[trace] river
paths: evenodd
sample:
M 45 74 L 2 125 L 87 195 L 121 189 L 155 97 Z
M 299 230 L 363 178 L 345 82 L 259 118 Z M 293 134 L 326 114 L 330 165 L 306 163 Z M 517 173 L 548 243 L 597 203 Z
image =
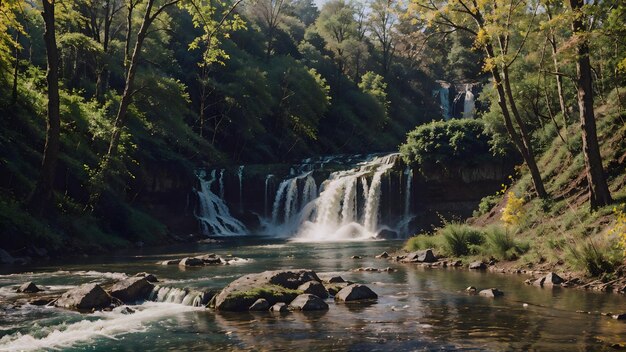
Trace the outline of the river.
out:
M 379 259 L 375 255 L 401 247 L 401 241 L 383 241 L 302 243 L 248 237 L 230 240 L 219 244 L 194 244 L 62 261 L 24 268 L 25 272 L 13 273 L 3 272 L 0 278 L 0 351 L 33 350 L 96 351 L 261 350 L 283 351 L 378 350 L 602 350 L 612 343 L 622 342 L 626 336 L 626 323 L 596 314 L 582 314 L 575 311 L 608 312 L 624 311 L 626 304 L 623 296 L 561 288 L 545 289 L 524 285 L 524 276 L 469 271 L 465 269 L 431 269 Z M 21 297 L 12 288 L 26 281 L 33 281 L 51 291 L 60 293 L 81 283 L 92 282 L 107 284 L 139 272 L 156 274 L 162 286 L 216 291 L 243 274 L 287 268 L 312 268 L 322 277 L 339 275 L 348 280 L 367 284 L 380 296 L 376 303 L 364 305 L 336 304 L 329 298 L 330 309 L 326 312 L 258 313 L 218 313 L 208 309 L 174 303 L 150 302 L 131 307 L 136 313 L 126 315 L 120 310 L 82 314 L 62 309 L 11 304 Z M 185 268 L 155 264 L 160 260 L 207 253 L 245 258 L 230 265 Z M 506 294 L 496 299 L 467 294 L 464 289 L 470 285 L 480 288 L 497 287 Z M 357 267 L 394 268 L 395 272 L 354 272 Z M 357 254 L 364 259 L 351 259 Z

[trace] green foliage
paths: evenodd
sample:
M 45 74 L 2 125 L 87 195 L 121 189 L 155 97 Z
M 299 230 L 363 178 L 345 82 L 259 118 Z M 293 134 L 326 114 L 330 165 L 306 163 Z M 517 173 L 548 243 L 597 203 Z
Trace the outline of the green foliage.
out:
M 489 145 L 491 136 L 485 131 L 484 123 L 480 120 L 460 119 L 462 120 L 437 121 L 422 125 L 408 133 L 406 142 L 400 146 L 400 151 L 405 162 L 410 164 L 427 165 L 471 165 L 479 162 L 496 160 L 495 156 L 491 153 Z
M 585 270 L 590 276 L 599 276 L 604 274 L 611 273 L 622 263 L 623 259 L 619 250 L 614 247 L 609 246 L 603 243 L 599 244 L 590 240 L 582 243 L 576 246 L 572 245 L 568 246 L 567 253 L 573 263 L 579 268 Z
M 387 116 L 387 110 L 389 103 L 386 90 L 387 90 L 387 84 L 384 80 L 384 77 L 371 71 L 367 71 L 361 78 L 361 82 L 359 82 L 358 87 L 365 93 L 370 95 L 376 99 L 382 107 L 385 112 L 385 116 Z
M 405 251 L 412 251 L 428 249 L 434 249 L 443 248 L 442 236 L 436 236 L 425 234 L 421 234 L 416 236 L 415 236 L 408 239 L 404 247 Z
M 474 217 L 478 217 L 488 213 L 495 206 L 502 200 L 502 196 L 498 194 L 494 195 L 490 195 L 482 198 L 479 204 L 478 208 L 473 214 Z
M 498 259 L 505 260 L 513 260 L 518 258 L 522 254 L 526 253 L 530 248 L 531 244 L 515 240 L 511 234 L 509 233 L 507 229 L 497 226 L 491 226 L 485 229 L 486 239 L 484 246 L 484 253 L 493 256 Z
M 442 236 L 444 240 L 446 253 L 455 256 L 463 256 L 478 253 L 479 247 L 485 240 L 485 235 L 481 230 L 461 223 L 448 223 L 441 229 L 437 233 Z

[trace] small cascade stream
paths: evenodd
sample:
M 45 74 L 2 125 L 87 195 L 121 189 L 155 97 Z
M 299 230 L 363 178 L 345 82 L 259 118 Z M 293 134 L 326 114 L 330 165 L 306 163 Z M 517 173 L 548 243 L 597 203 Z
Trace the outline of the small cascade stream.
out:
M 212 192 L 211 188 L 216 179 L 216 170 L 212 170 L 210 177 L 207 181 L 207 176 L 205 171 L 200 171 L 198 175 L 200 190 L 197 191 L 199 202 L 199 209 L 196 215 L 200 224 L 202 234 L 208 236 L 231 236 L 244 235 L 248 233 L 245 225 L 231 215 L 228 207 L 222 198 Z
M 186 306 L 199 307 L 206 306 L 206 305 L 211 297 L 211 294 L 202 291 L 171 287 L 156 285 L 148 298 L 151 301 L 166 303 L 172 303 L 181 304 Z

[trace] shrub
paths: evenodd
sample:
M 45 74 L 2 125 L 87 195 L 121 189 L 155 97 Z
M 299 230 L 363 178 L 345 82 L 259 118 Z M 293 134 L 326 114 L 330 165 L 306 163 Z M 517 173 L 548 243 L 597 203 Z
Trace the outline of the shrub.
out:
M 485 254 L 488 254 L 502 260 L 513 260 L 530 249 L 530 243 L 522 243 L 515 240 L 505 228 L 493 226 L 486 229 L 486 241 L 484 247 Z
M 498 194 L 494 195 L 490 195 L 483 198 L 481 200 L 477 211 L 474 211 L 473 215 L 474 217 L 478 217 L 488 213 L 491 209 L 497 205 L 501 199 L 501 196 Z
M 506 206 L 504 207 L 501 219 L 503 221 L 508 225 L 513 226 L 517 226 L 521 223 L 523 218 L 525 214 L 523 206 L 524 205 L 524 201 L 523 197 L 519 197 L 512 191 L 508 193 Z
M 449 223 L 437 232 L 443 237 L 445 250 L 448 254 L 456 256 L 462 256 L 476 253 L 478 246 L 484 242 L 484 233 L 473 227 L 464 224 L 454 223 Z
M 441 237 L 425 234 L 420 234 L 409 239 L 405 245 L 404 249 L 408 251 L 413 251 L 427 249 L 442 249 L 443 247 L 441 243 Z
M 599 276 L 608 273 L 612 273 L 621 263 L 621 253 L 604 244 L 595 243 L 590 240 L 577 246 L 570 246 L 568 249 L 568 253 L 576 267 L 583 269 L 591 276 Z

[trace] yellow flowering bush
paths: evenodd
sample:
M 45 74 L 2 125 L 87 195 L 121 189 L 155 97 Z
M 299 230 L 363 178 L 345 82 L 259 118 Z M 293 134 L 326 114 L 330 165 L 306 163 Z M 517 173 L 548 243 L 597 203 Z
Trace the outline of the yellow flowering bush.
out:
M 524 206 L 524 201 L 523 197 L 517 197 L 516 193 L 512 192 L 508 192 L 508 197 L 506 205 L 503 209 L 502 214 L 501 220 L 505 222 L 509 226 L 515 226 L 519 225 L 524 215 L 524 211 L 523 204 Z
M 622 205 L 618 207 L 614 207 L 613 210 L 616 216 L 616 223 L 614 227 L 610 230 L 610 234 L 615 235 L 618 241 L 618 245 L 623 251 L 624 256 L 626 256 L 626 212 L 624 211 L 625 205 Z

